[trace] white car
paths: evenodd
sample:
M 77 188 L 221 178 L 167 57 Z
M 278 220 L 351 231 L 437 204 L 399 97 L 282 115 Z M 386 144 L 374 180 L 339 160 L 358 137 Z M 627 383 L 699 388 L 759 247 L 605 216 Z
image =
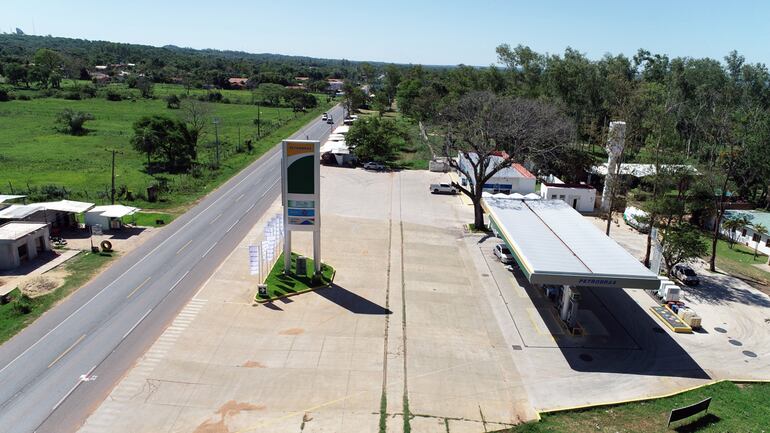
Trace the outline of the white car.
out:
M 505 244 L 499 243 L 494 248 L 494 253 L 497 258 L 504 264 L 513 264 L 514 260 L 513 256 L 511 252 Z
M 446 183 L 440 183 L 436 184 L 431 184 L 429 187 L 430 193 L 437 194 L 441 193 L 446 194 L 451 194 L 453 195 L 457 193 L 457 189 L 450 184 Z
M 326 121 L 328 119 L 328 115 L 327 113 L 323 113 L 321 119 L 322 121 Z
M 365 170 L 382 171 L 386 170 L 386 166 L 381 163 L 377 162 L 368 162 L 362 165 Z

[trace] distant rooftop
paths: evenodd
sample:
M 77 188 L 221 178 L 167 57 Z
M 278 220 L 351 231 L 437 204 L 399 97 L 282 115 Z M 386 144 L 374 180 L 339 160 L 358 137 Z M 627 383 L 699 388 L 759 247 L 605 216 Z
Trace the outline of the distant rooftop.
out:
M 5 241 L 14 241 L 19 239 L 28 234 L 47 226 L 48 225 L 43 223 L 21 222 L 10 222 L 1 226 L 0 227 L 0 242 Z

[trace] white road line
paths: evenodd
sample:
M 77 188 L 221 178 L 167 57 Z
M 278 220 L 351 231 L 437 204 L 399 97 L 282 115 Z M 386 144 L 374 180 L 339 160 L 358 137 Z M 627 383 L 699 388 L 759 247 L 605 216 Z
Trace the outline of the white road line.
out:
M 149 315 L 152 310 L 152 308 L 150 308 L 130 329 L 124 334 L 121 340 L 124 340 L 145 318 Z
M 156 251 L 181 232 L 185 232 L 184 228 L 191 224 L 213 206 L 228 195 L 229 192 L 233 191 L 241 184 L 259 170 L 253 170 L 237 183 L 215 200 L 162 242 L 128 269 L 98 292 L 90 299 L 62 321 L 56 326 L 38 339 L 25 350 L 3 367 L 0 371 L 1 374 L 23 356 L 35 347 L 46 338 L 93 301 L 106 290 L 121 279 L 124 276 L 149 257 Z M 268 157 L 263 165 L 267 165 L 267 161 L 280 154 L 276 151 L 272 156 Z
M 234 226 L 238 224 L 239 220 L 236 220 L 226 231 L 225 233 L 228 233 Z
M 246 212 L 248 213 L 249 212 L 255 207 L 256 203 L 253 203 L 247 210 Z
M 170 293 L 182 280 L 183 279 L 188 275 L 190 271 L 188 270 L 179 278 L 169 290 Z
M 215 243 L 211 245 L 201 257 L 201 258 L 205 258 L 210 251 L 217 245 L 217 242 L 213 242 Z
M 78 379 L 77 383 L 54 405 L 51 411 L 51 412 L 55 412 L 58 407 L 69 397 L 82 382 L 82 380 Z M 86 377 L 91 376 L 90 375 L 96 367 L 95 365 L 84 375 Z
M 236 202 L 241 200 L 241 197 L 242 199 L 245 195 L 245 193 L 242 193 L 239 197 L 235 199 Z

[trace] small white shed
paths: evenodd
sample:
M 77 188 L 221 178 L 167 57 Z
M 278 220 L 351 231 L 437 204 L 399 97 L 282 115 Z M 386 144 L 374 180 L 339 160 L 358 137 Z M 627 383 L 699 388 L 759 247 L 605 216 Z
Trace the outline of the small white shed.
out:
M 119 229 L 123 227 L 123 224 L 121 218 L 135 214 L 141 209 L 122 205 L 104 205 L 102 206 L 96 206 L 85 212 L 85 223 L 89 226 L 99 225 L 106 230 Z
M 36 258 L 39 253 L 50 250 L 49 231 L 48 225 L 43 223 L 25 222 L 13 221 L 0 226 L 0 270 L 6 270 L 15 268 L 27 261 Z
M 561 200 L 579 212 L 593 212 L 595 207 L 596 191 L 591 185 L 583 184 L 548 183 L 542 183 L 540 190 L 540 194 L 543 199 L 557 200 Z

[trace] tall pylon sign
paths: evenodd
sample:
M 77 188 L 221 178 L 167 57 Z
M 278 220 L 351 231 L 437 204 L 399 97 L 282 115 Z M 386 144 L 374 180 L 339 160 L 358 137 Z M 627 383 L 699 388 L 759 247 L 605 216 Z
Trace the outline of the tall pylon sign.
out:
M 282 145 L 282 198 L 284 231 L 285 235 L 284 244 L 284 270 L 287 274 L 291 269 L 291 259 L 292 231 L 313 231 L 313 250 L 314 270 L 317 275 L 321 272 L 320 231 L 320 142 L 316 140 L 283 140 Z

